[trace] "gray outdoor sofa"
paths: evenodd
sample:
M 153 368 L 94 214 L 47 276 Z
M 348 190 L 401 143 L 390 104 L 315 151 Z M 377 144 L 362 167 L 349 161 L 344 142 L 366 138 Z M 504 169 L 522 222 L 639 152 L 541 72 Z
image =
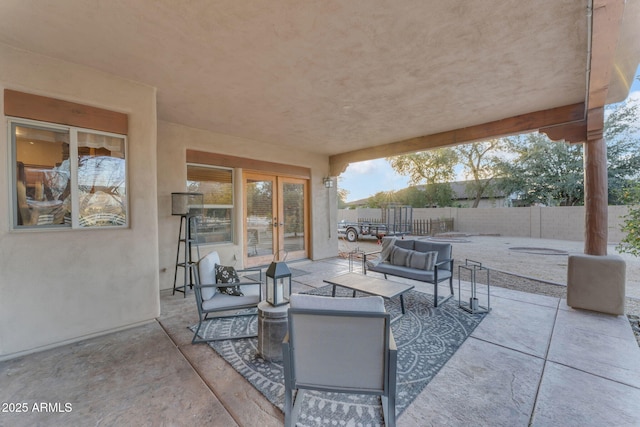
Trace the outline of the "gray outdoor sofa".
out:
M 388 275 L 434 284 L 434 308 L 453 297 L 453 270 L 452 245 L 448 243 L 431 242 L 424 240 L 405 240 L 392 237 L 385 237 L 382 242 L 383 248 L 378 258 L 374 260 L 367 260 L 367 253 L 364 257 L 365 275 L 369 271 L 383 273 L 386 280 Z M 449 280 L 450 295 L 438 301 L 438 282 Z

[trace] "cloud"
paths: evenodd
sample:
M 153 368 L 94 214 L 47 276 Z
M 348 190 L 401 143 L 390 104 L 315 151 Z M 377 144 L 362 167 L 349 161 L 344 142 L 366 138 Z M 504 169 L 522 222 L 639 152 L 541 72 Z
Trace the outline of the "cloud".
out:
M 373 172 L 381 166 L 378 164 L 379 160 L 371 160 L 354 163 L 350 164 L 345 172 L 346 173 L 353 174 L 357 175 L 366 174 Z
M 373 195 L 378 192 L 396 190 L 402 189 L 408 185 L 408 178 L 397 174 L 394 171 L 385 159 L 377 159 L 366 161 L 350 164 L 344 173 L 340 175 L 338 183 L 340 188 L 348 191 L 347 201 L 350 201 L 362 199 Z

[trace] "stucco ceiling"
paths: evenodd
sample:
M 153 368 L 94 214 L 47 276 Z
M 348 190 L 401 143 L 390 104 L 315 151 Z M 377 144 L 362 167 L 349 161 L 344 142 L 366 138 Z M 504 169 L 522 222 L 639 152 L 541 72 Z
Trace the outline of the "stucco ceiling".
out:
M 232 135 L 332 155 L 499 120 L 526 113 L 584 102 L 588 93 L 589 0 L 477 0 L 397 0 L 393 2 L 354 0 L 191 1 L 183 0 L 70 0 L 51 2 L 28 0 L 1 0 L 0 5 L 0 43 L 99 69 L 158 88 L 158 119 Z

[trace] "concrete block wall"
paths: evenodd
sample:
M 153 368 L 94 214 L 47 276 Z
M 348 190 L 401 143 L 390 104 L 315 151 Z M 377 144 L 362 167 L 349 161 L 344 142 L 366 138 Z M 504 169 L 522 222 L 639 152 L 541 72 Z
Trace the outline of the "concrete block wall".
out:
M 582 205 L 573 207 L 538 207 L 504 208 L 413 208 L 413 219 L 431 219 L 454 218 L 454 231 L 471 234 L 496 234 L 504 236 L 556 239 L 561 240 L 583 241 L 585 232 L 585 209 Z M 610 206 L 608 218 L 608 240 L 612 243 L 619 243 L 624 236 L 620 229 L 624 216 L 628 211 L 628 206 Z M 337 219 L 354 222 L 359 218 L 381 218 L 381 209 L 367 209 L 339 210 Z
M 457 214 L 457 208 L 444 207 L 446 208 L 422 208 L 413 210 L 413 219 L 430 219 L 455 218 Z M 454 224 L 455 226 L 455 219 Z
M 454 227 L 457 231 L 471 233 L 492 234 L 496 234 L 512 236 L 531 236 L 531 213 L 528 209 L 522 210 L 522 208 L 478 208 L 476 209 L 457 209 L 457 222 L 454 218 Z M 519 210 L 514 213 L 514 209 Z
M 629 211 L 629 206 L 610 206 L 608 213 L 608 238 L 609 242 L 614 242 L 618 243 L 624 238 L 626 234 L 621 231 L 621 226 L 624 220 L 623 216 L 627 215 Z M 583 225 L 584 223 L 584 217 L 583 219 Z

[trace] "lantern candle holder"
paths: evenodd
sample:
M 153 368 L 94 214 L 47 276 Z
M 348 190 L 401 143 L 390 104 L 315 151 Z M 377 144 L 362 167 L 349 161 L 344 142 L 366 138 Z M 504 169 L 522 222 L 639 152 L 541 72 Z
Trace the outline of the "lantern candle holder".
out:
M 488 313 L 491 311 L 490 302 L 490 284 L 489 269 L 483 266 L 482 263 L 468 259 L 465 259 L 465 263 L 458 266 L 458 287 L 459 307 L 471 314 Z M 481 306 L 479 303 L 479 296 L 477 290 L 477 273 L 486 273 L 486 306 Z M 461 282 L 462 282 L 461 278 L 464 274 L 465 270 L 469 274 L 470 292 L 469 304 L 462 301 Z
M 266 272 L 266 302 L 273 306 L 288 305 L 291 293 L 291 288 L 292 274 L 285 262 L 272 262 Z

